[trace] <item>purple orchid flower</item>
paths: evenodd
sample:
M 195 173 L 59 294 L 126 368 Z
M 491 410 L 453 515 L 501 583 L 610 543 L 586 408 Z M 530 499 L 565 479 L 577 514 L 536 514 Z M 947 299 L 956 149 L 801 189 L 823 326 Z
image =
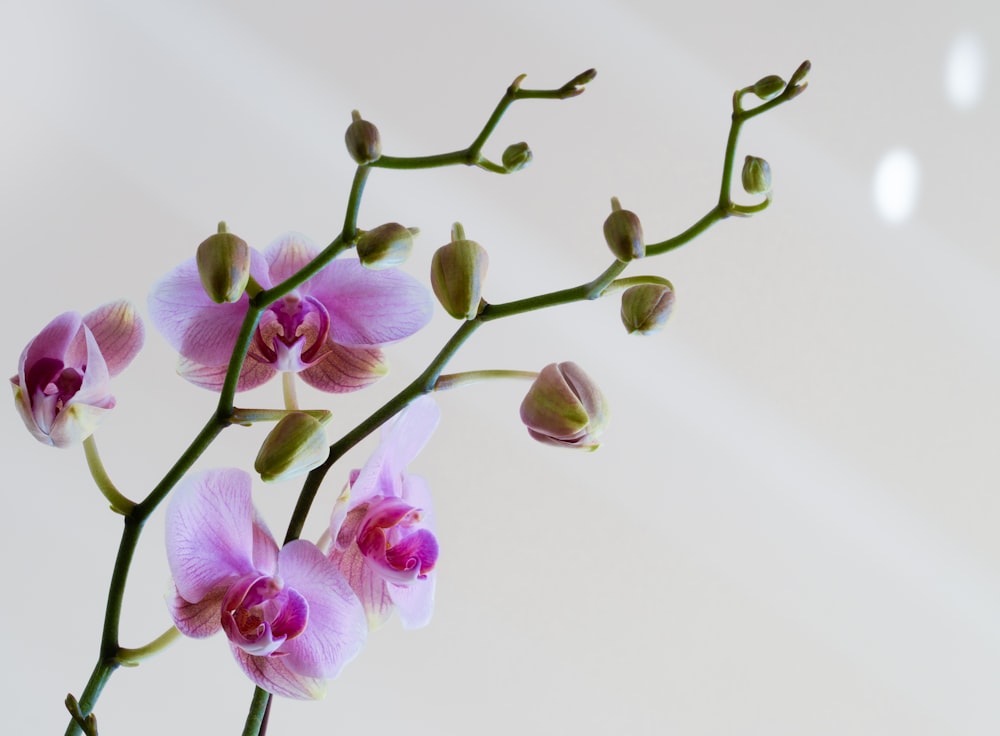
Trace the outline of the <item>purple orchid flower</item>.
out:
M 223 629 L 238 664 L 255 684 L 273 694 L 300 699 L 322 697 L 326 679 L 334 677 L 360 650 L 368 634 L 362 606 L 336 566 L 310 541 L 294 540 L 280 549 L 251 502 L 251 476 L 238 469 L 214 469 L 187 477 L 174 491 L 166 513 L 167 556 L 176 589 L 167 601 L 176 626 L 186 636 L 203 638 Z
M 16 406 L 29 431 L 39 441 L 57 447 L 67 447 L 86 440 L 96 429 L 104 414 L 116 404 L 110 390 L 110 378 L 118 374 L 131 362 L 142 346 L 144 339 L 144 329 L 133 305 L 126 301 L 116 301 L 104 305 L 83 316 L 76 312 L 67 312 L 55 318 L 31 341 L 21 354 L 17 375 L 11 378 Z
M 425 287 L 408 275 L 396 269 L 376 270 L 365 269 L 356 258 L 338 259 L 266 310 L 261 317 L 236 387 L 241 391 L 259 386 L 279 372 L 296 372 L 309 384 L 323 391 L 341 393 L 364 388 L 387 372 L 380 346 L 408 337 L 428 323 L 433 308 Z M 149 298 L 150 315 L 155 326 L 181 355 L 178 372 L 192 383 L 215 391 L 221 390 L 227 366 L 249 304 L 246 293 L 237 302 L 216 304 L 204 291 L 193 257 L 158 281 Z M 265 290 L 289 278 L 314 259 L 320 250 L 302 234 L 289 233 L 272 242 L 262 254 L 251 249 L 251 276 Z
M 438 544 L 433 532 L 433 516 L 429 487 L 424 479 L 404 472 L 406 467 L 425 445 L 439 420 L 439 409 L 431 397 L 421 397 L 414 401 L 393 423 L 383 430 L 381 444 L 363 467 L 352 472 L 350 484 L 338 500 L 331 518 L 331 546 L 328 555 L 338 566 L 363 605 L 371 627 L 375 628 L 388 618 L 395 607 L 405 628 L 416 628 L 427 624 L 432 614 Z

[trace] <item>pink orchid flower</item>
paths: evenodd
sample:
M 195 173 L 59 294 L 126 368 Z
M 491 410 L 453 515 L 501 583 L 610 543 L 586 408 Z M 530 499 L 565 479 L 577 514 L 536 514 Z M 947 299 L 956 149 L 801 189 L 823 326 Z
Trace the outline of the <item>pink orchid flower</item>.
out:
M 408 337 L 427 324 L 433 311 L 428 293 L 419 282 L 398 269 L 372 270 L 363 267 L 355 256 L 339 259 L 268 308 L 262 315 L 236 386 L 241 391 L 261 385 L 279 372 L 297 372 L 306 383 L 327 392 L 341 393 L 363 388 L 381 377 L 386 370 L 380 346 Z M 181 355 L 178 372 L 193 384 L 219 391 L 249 303 L 246 293 L 237 302 L 217 304 L 205 293 L 193 257 L 169 273 L 155 285 L 149 299 L 150 316 L 155 326 Z M 290 232 L 271 243 L 262 254 L 251 248 L 251 275 L 261 287 L 268 289 L 298 272 L 318 255 L 319 249 L 303 235 Z
M 176 590 L 167 600 L 176 626 L 184 635 L 201 638 L 224 630 L 237 662 L 252 681 L 269 692 L 286 697 L 302 699 L 322 697 L 326 679 L 333 677 L 359 652 L 366 639 L 367 630 L 362 606 L 335 565 L 310 541 L 294 540 L 280 549 L 251 502 L 251 476 L 238 469 L 214 469 L 187 477 L 174 491 L 166 512 L 167 557 Z
M 425 445 L 439 420 L 439 408 L 430 396 L 416 399 L 383 433 L 380 445 L 361 470 L 352 471 L 350 484 L 336 504 L 331 519 L 331 546 L 328 555 L 338 566 L 361 601 L 372 629 L 382 624 L 396 607 L 404 628 L 417 628 L 428 623 L 432 614 L 438 544 L 433 532 L 433 517 L 429 487 L 424 479 L 404 472 L 406 467 Z
M 143 345 L 144 329 L 133 305 L 126 301 L 116 301 L 104 305 L 83 316 L 75 312 L 67 312 L 55 318 L 31 341 L 21 354 L 17 375 L 10 379 L 18 411 L 31 434 L 41 442 L 58 447 L 66 447 L 82 442 L 94 432 L 106 412 L 114 407 L 116 401 L 110 392 L 110 378 L 118 374 L 131 362 Z

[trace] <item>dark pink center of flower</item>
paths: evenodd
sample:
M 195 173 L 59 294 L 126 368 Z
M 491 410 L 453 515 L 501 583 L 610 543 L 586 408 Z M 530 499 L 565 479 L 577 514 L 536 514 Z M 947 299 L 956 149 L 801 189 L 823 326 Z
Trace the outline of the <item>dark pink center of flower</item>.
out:
M 277 651 L 286 641 L 299 635 L 305 630 L 308 620 L 308 602 L 293 589 L 285 588 L 280 577 L 252 573 L 242 577 L 230 586 L 223 600 L 222 615 L 222 625 L 229 639 L 252 655 L 265 656 L 282 653 Z
M 421 510 L 411 506 L 401 499 L 392 497 L 375 498 L 370 504 L 358 534 L 358 545 L 360 550 L 381 575 L 391 582 L 402 584 L 425 578 L 434 567 L 438 556 L 438 544 L 432 532 L 422 527 L 423 520 Z
M 330 319 L 326 308 L 317 300 L 310 296 L 301 297 L 293 292 L 269 307 L 262 315 L 255 336 L 252 354 L 255 358 L 271 365 L 277 370 L 297 372 L 309 366 L 322 356 L 329 333 Z
M 50 357 L 44 357 L 36 361 L 28 370 L 25 377 L 26 392 L 32 405 L 33 412 L 42 430 L 47 431 L 57 415 L 80 389 L 83 381 L 83 374 L 75 368 L 65 366 L 62 360 Z M 81 370 L 86 371 L 85 365 Z

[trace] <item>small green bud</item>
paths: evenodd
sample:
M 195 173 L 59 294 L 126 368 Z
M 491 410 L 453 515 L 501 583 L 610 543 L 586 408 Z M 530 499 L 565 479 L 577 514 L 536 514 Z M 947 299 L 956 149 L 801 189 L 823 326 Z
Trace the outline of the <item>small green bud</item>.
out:
M 638 217 L 631 211 L 622 209 L 617 198 L 613 197 L 611 201 L 612 205 L 612 212 L 605 221 L 603 227 L 604 235 L 607 243 L 612 252 L 618 260 L 625 262 L 645 256 L 645 247 L 641 224 Z
M 573 361 L 547 365 L 538 375 L 521 404 L 520 415 L 531 437 L 543 443 L 592 451 L 598 447 L 609 416 L 609 409 L 605 398 L 596 383 Z
M 413 242 L 413 236 L 419 231 L 415 228 L 408 228 L 397 223 L 386 223 L 364 233 L 358 241 L 356 246 L 357 252 L 362 264 L 370 269 L 377 270 L 398 266 L 406 260 L 412 250 Z
M 198 247 L 196 255 L 197 266 L 203 287 L 208 296 L 216 303 L 231 303 L 239 300 L 246 289 L 250 276 L 250 254 L 248 244 L 238 237 L 226 231 L 225 223 L 221 222 L 217 233 L 204 240 Z
M 741 176 L 743 186 L 746 192 L 750 194 L 765 194 L 771 190 L 771 174 L 768 162 L 764 159 L 748 155 L 746 156 Z
M 659 284 L 638 284 L 623 291 L 621 307 L 621 319 L 629 334 L 649 335 L 659 331 L 664 325 L 672 310 L 674 299 L 674 292 L 671 285 Z
M 302 412 L 294 412 L 286 415 L 278 422 L 265 439 L 255 460 L 254 467 L 264 481 L 269 482 L 285 480 L 307 472 L 320 465 L 327 459 L 329 451 L 323 424 L 313 416 Z
M 758 97 L 763 100 L 769 100 L 779 94 L 785 88 L 786 84 L 780 76 L 776 75 L 768 75 L 756 82 L 751 88 L 752 92 Z
M 460 319 L 473 319 L 478 313 L 481 297 L 482 285 L 488 269 L 489 259 L 486 250 L 473 241 L 465 239 L 463 227 L 456 222 L 452 231 L 452 241 L 438 249 L 432 257 L 431 272 L 431 282 L 432 288 L 440 303 L 451 316 Z
M 345 141 L 349 155 L 360 165 L 370 164 L 381 157 L 381 144 L 379 132 L 375 125 L 368 121 L 362 119 L 359 112 L 355 109 L 352 113 L 352 122 L 347 129 L 345 135 Z
M 512 173 L 525 168 L 532 161 L 533 155 L 527 143 L 525 141 L 508 146 L 502 154 L 502 164 L 507 173 Z

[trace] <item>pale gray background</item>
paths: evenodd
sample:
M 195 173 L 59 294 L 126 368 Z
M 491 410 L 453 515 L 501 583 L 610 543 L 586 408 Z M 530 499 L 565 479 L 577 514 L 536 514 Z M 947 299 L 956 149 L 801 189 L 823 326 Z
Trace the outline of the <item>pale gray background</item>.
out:
M 189 254 L 221 219 L 256 247 L 291 228 L 325 242 L 338 230 L 353 168 L 341 141 L 353 107 L 380 126 L 388 154 L 435 153 L 467 145 L 511 79 L 525 71 L 527 86 L 554 87 L 592 65 L 601 73 L 580 99 L 517 104 L 487 149 L 495 158 L 511 141 L 528 140 L 536 154 L 532 167 L 511 178 L 470 170 L 373 173 L 362 213 L 362 227 L 395 219 L 423 230 L 409 268 L 421 275 L 455 219 L 492 254 L 487 298 L 501 301 L 585 281 L 609 262 L 600 230 L 612 194 L 640 214 L 650 239 L 672 236 L 703 215 L 716 196 L 732 91 L 768 73 L 788 75 L 804 57 L 815 63 L 807 95 L 750 124 L 741 151 L 767 157 L 775 178 L 775 204 L 757 219 L 722 223 L 690 247 L 637 268 L 672 278 L 679 298 L 669 329 L 652 340 L 626 337 L 612 299 L 490 325 L 477 334 L 452 367 L 537 369 L 554 360 L 577 360 L 605 387 L 615 414 L 604 448 L 589 456 L 531 443 L 516 417 L 524 384 L 500 383 L 442 396 L 443 426 L 415 467 L 435 488 L 442 553 L 436 617 L 425 631 L 403 632 L 395 620 L 377 632 L 320 703 L 279 702 L 269 733 L 553 734 L 994 734 L 1000 732 L 1000 556 L 997 481 L 1000 256 L 995 231 L 1000 23 L 988 2 L 743 3 L 585 2 L 297 2 L 6 2 L 0 12 L 0 218 L 4 257 L 5 366 L 12 375 L 22 346 L 55 314 L 125 296 L 143 304 L 149 284 Z M 106 586 L 121 527 L 87 478 L 82 451 L 55 451 L 32 441 L 11 407 L 0 424 L 5 500 L 0 529 L 5 578 L 0 616 L 4 733 L 62 733 L 66 691 L 80 692 L 95 658 Z M 181 642 L 163 656 L 114 676 L 98 709 L 102 735 L 239 732 L 251 692 L 221 639 Z M 215 398 L 175 377 L 172 351 L 153 333 L 145 350 L 114 386 L 120 404 L 98 435 L 109 471 L 126 494 L 142 496 L 210 413 Z M 124 612 L 123 643 L 138 646 L 168 626 L 161 512 L 152 518 L 138 553 Z M 455 326 L 441 311 L 421 337 L 390 350 L 393 372 L 378 388 L 340 399 L 303 394 L 336 413 L 330 431 L 343 430 L 419 370 Z M 265 431 L 231 430 L 198 466 L 247 464 Z M 255 488 L 273 528 L 283 529 L 297 485 Z M 307 529 L 315 536 L 342 481 L 372 447 L 368 443 L 330 478 Z M 281 395 L 275 382 L 242 403 L 275 405 Z M 886 204 L 874 192 L 884 176 L 891 196 Z

